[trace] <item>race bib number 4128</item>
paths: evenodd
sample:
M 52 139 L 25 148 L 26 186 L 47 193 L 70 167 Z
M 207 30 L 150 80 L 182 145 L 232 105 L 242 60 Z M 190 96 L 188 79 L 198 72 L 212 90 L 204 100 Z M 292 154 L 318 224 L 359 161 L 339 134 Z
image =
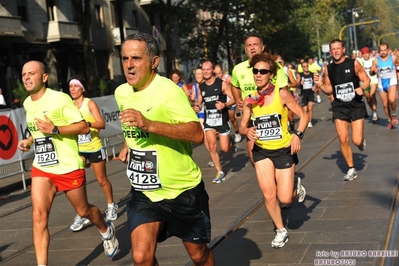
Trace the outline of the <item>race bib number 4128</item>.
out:
M 156 150 L 140 150 L 130 149 L 128 166 L 127 167 L 127 175 L 129 180 L 131 184 L 136 190 L 141 191 L 149 191 L 158 189 L 162 187 L 161 181 L 159 177 L 158 170 L 158 155 Z

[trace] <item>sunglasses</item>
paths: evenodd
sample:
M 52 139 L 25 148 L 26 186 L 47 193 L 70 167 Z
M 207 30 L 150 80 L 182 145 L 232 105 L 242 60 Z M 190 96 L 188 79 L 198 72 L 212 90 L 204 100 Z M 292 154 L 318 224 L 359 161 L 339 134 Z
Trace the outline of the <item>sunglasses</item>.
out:
M 261 73 L 259 74 L 264 75 L 272 73 L 272 71 L 267 69 L 261 69 L 253 68 L 252 70 L 253 74 L 256 74 Z

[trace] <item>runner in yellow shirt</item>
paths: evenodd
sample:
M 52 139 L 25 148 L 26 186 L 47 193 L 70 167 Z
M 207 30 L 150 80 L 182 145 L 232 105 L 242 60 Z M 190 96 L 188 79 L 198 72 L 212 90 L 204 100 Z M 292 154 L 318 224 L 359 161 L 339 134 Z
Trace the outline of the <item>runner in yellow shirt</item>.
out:
M 253 79 L 252 69 L 250 66 L 250 62 L 251 58 L 257 54 L 261 54 L 264 49 L 263 40 L 259 35 L 255 33 L 250 33 L 247 37 L 245 41 L 245 51 L 249 59 L 245 61 L 238 64 L 233 68 L 232 75 L 232 93 L 234 97 L 238 109 L 241 110 L 243 109 L 244 101 L 245 97 L 257 89 Z M 276 75 L 273 77 L 272 82 L 281 88 L 288 87 L 288 81 L 283 68 L 282 68 L 280 64 Z M 250 161 L 253 166 L 254 164 L 251 151 L 254 144 L 251 140 L 247 138 L 247 150 Z
M 306 189 L 301 185 L 301 180 L 298 176 L 295 187 L 294 184 L 295 165 L 298 161 L 297 153 L 301 150 L 301 145 L 300 141 L 306 128 L 309 118 L 306 112 L 302 109 L 288 90 L 279 88 L 278 86 L 271 83 L 271 79 L 276 75 L 278 66 L 273 57 L 267 54 L 260 54 L 254 56 L 251 61 L 253 76 L 257 89 L 244 99 L 244 103 L 243 114 L 240 126 L 240 133 L 245 135 L 255 143 L 252 150 L 257 179 L 265 200 L 265 206 L 277 230 L 276 236 L 271 243 L 272 247 L 278 248 L 283 247 L 288 240 L 288 233 L 284 225 L 279 204 L 287 205 L 291 203 L 293 198 L 297 197 L 299 202 L 303 201 L 306 195 Z M 292 136 L 288 130 L 288 110 L 292 110 L 299 118 L 299 123 L 298 128 Z
M 156 72 L 159 62 L 160 49 L 156 40 L 150 35 L 143 33 L 136 33 L 126 37 L 121 48 L 121 55 L 123 68 L 127 83 L 120 85 L 115 92 L 115 98 L 120 109 L 120 119 L 125 140 L 125 144 L 119 155 L 119 159 L 127 164 L 127 176 L 132 187 L 130 199 L 127 203 L 127 213 L 132 252 L 133 265 L 158 265 L 155 255 L 157 242 L 161 242 L 172 236 L 179 237 L 195 265 L 214 265 L 214 255 L 207 245 L 211 239 L 210 234 L 211 230 L 208 197 L 202 178 L 201 170 L 192 158 L 192 143 L 201 144 L 204 138 L 204 134 L 198 118 L 184 92 L 169 79 L 159 76 Z
M 79 153 L 85 165 L 88 159 L 90 162 L 97 180 L 100 185 L 107 200 L 106 221 L 112 221 L 117 219 L 117 215 L 118 205 L 114 202 L 112 190 L 112 185 L 107 177 L 106 170 L 106 153 L 99 135 L 99 131 L 105 128 L 105 123 L 97 105 L 96 102 L 84 96 L 86 86 L 87 87 L 85 79 L 79 75 L 73 75 L 68 82 L 70 94 L 74 102 L 75 106 L 79 109 L 88 125 L 90 129 L 89 133 L 85 134 L 79 134 L 78 137 Z M 73 231 L 80 231 L 84 225 L 88 224 L 89 220 L 81 217 L 77 214 L 72 225 L 69 227 Z
M 49 232 L 48 223 L 50 209 L 57 192 L 63 191 L 74 208 L 80 216 L 87 218 L 99 229 L 103 239 L 104 253 L 109 257 L 113 257 L 118 249 L 118 241 L 115 236 L 115 228 L 112 222 L 105 223 L 100 210 L 95 206 L 88 203 L 86 193 L 84 165 L 78 151 L 77 134 L 83 134 L 88 132 L 89 128 L 78 109 L 74 105 L 70 97 L 66 94 L 46 88 L 45 84 L 48 78 L 45 65 L 38 61 L 28 61 L 22 67 L 22 81 L 27 91 L 30 95 L 24 102 L 24 108 L 26 112 L 27 125 L 31 135 L 28 139 L 22 140 L 18 144 L 20 151 L 28 151 L 34 143 L 35 158 L 32 167 L 31 175 L 32 179 L 31 190 L 32 204 L 33 238 L 37 263 L 39 265 L 48 265 Z

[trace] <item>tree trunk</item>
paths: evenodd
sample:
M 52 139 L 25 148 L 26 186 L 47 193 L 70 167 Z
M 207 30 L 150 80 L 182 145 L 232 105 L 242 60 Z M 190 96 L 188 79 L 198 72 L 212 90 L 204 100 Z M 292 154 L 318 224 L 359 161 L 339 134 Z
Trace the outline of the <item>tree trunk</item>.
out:
M 87 94 L 89 97 L 96 96 L 97 92 L 97 86 L 95 69 L 94 60 L 94 48 L 90 42 L 91 20 L 91 4 L 90 0 L 82 0 L 72 0 L 76 15 L 79 26 L 81 31 L 81 35 L 83 47 L 85 66 L 86 73 L 84 73 L 86 78 L 88 88 L 86 88 Z

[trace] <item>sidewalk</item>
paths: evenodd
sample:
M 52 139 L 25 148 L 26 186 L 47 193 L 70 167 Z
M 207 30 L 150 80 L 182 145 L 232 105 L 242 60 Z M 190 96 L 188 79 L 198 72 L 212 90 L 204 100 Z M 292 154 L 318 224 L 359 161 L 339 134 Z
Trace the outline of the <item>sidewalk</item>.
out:
M 245 140 L 239 144 L 239 152 L 220 155 L 224 170 L 227 174 L 227 180 L 219 184 L 211 184 L 216 173 L 215 169 L 206 167 L 209 157 L 203 145 L 197 146 L 194 150 L 194 158 L 201 167 L 206 188 L 210 197 L 210 202 L 213 244 L 218 241 L 222 242 L 215 250 L 216 265 L 236 266 L 255 265 L 315 265 L 315 259 L 332 259 L 331 250 L 336 254 L 346 250 L 382 250 L 388 225 L 398 180 L 398 129 L 386 130 L 386 120 L 381 120 L 376 124 L 366 121 L 365 128 L 367 143 L 364 153 L 353 147 L 355 163 L 359 177 L 351 182 L 343 182 L 342 178 L 347 170 L 339 151 L 339 146 L 326 97 L 322 97 L 323 103 L 315 105 L 314 127 L 306 131 L 301 152 L 299 156 L 300 161 L 297 170 L 308 193 L 305 201 L 301 204 L 294 202 L 290 208 L 282 211 L 291 238 L 284 248 L 274 249 L 269 245 L 274 237 L 273 225 L 263 205 L 258 206 L 263 200 L 255 175 L 255 171 L 248 161 Z M 75 234 L 68 229 L 75 215 L 74 211 L 64 195 L 60 193 L 55 199 L 50 216 L 49 223 L 51 238 L 49 257 L 50 264 L 65 265 L 132 265 L 129 236 L 126 224 L 125 200 L 128 195 L 130 188 L 124 169 L 125 165 L 118 161 L 108 161 L 107 166 L 108 176 L 113 185 L 115 201 L 119 202 L 119 217 L 115 224 L 120 245 L 120 252 L 112 259 L 105 258 L 99 233 L 95 227 L 90 226 Z M 35 265 L 35 257 L 31 237 L 31 208 L 22 208 L 30 203 L 30 192 L 19 192 L 11 194 L 11 200 L 0 200 L 0 257 L 4 259 L 17 252 L 22 252 L 17 256 L 7 261 L 3 265 Z M 186 265 L 190 260 L 179 239 L 172 238 L 158 245 L 157 256 L 160 265 Z M 87 186 L 89 201 L 105 210 L 106 202 L 101 190 L 94 177 L 92 170 L 88 168 L 87 173 L 88 182 Z M 376 265 L 379 259 L 371 257 L 339 256 L 339 259 L 353 260 L 358 265 Z M 247 221 L 237 228 L 233 227 L 245 217 Z M 225 233 L 229 235 L 223 242 Z M 381 117 L 383 112 L 379 110 Z

